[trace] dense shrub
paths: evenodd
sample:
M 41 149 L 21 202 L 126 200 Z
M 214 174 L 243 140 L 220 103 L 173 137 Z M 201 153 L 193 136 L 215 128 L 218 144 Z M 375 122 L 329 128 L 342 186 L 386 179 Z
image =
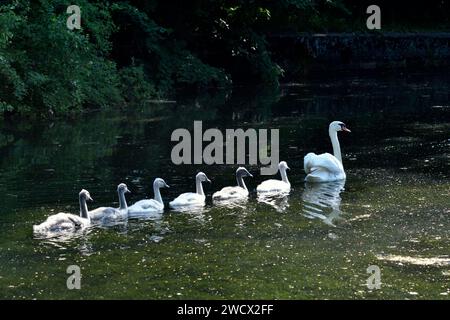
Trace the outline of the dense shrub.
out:
M 70 31 L 66 27 L 66 8 L 75 1 L 63 0 L 8 0 L 0 2 L 0 114 L 13 113 L 41 116 L 52 114 L 60 115 L 77 112 L 88 107 L 143 105 L 151 99 L 171 95 L 180 87 L 199 89 L 221 88 L 233 83 L 263 83 L 277 85 L 284 72 L 275 61 L 268 43 L 268 36 L 285 33 L 312 31 L 322 32 L 358 30 L 364 29 L 365 9 L 372 1 L 340 0 L 296 0 L 262 1 L 242 0 L 126 0 L 118 1 L 96 0 L 76 0 L 76 4 L 81 8 L 82 29 Z M 378 4 L 383 7 L 383 25 L 386 30 L 412 28 L 407 22 L 425 29 L 440 19 L 442 27 L 449 26 L 447 13 L 450 5 L 443 1 L 409 4 L 407 8 L 396 2 L 380 0 Z M 404 10 L 403 15 L 395 14 Z

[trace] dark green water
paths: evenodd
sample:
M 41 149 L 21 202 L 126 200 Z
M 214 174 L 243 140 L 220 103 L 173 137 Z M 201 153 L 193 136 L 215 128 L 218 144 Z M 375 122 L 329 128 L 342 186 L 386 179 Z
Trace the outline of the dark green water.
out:
M 450 79 L 448 75 L 427 74 L 396 78 L 350 78 L 288 85 L 275 92 L 265 89 L 238 89 L 231 95 L 186 99 L 173 103 L 155 104 L 152 110 L 122 110 L 87 114 L 81 119 L 42 124 L 0 122 L 0 189 L 2 200 L 0 208 L 0 298 L 26 299 L 101 298 L 173 299 L 182 298 L 269 298 L 289 299 L 348 298 L 449 299 L 450 295 Z M 259 167 L 246 166 L 256 177 L 246 181 L 252 192 L 248 202 L 233 208 L 213 206 L 209 197 L 215 190 L 235 183 L 234 172 L 236 166 L 217 165 L 175 166 L 170 161 L 172 131 L 177 128 L 192 129 L 194 120 L 203 120 L 203 128 L 280 128 L 280 160 L 286 160 L 291 168 L 290 177 L 293 188 L 289 197 L 269 203 L 257 202 L 254 190 L 259 182 L 268 178 L 259 175 Z M 79 209 L 77 195 L 81 188 L 89 189 L 95 201 L 90 207 L 117 205 L 116 185 L 124 181 L 133 192 L 128 197 L 129 204 L 152 195 L 151 184 L 155 177 L 163 177 L 172 188 L 161 192 L 166 203 L 182 192 L 194 190 L 194 174 L 202 169 L 214 182 L 205 186 L 208 204 L 202 212 L 178 213 L 167 210 L 160 220 L 130 220 L 127 224 L 108 228 L 95 228 L 84 234 L 68 239 L 41 240 L 33 238 L 32 225 L 43 221 L 49 214 L 63 211 L 76 213 Z M 353 132 L 340 135 L 347 177 L 345 184 L 304 185 L 303 156 L 308 152 L 332 152 L 326 128 L 331 120 L 343 120 Z M 80 265 L 82 274 L 81 290 L 68 290 L 66 268 L 72 264 Z M 378 265 L 381 271 L 381 290 L 369 290 L 366 285 L 369 265 Z

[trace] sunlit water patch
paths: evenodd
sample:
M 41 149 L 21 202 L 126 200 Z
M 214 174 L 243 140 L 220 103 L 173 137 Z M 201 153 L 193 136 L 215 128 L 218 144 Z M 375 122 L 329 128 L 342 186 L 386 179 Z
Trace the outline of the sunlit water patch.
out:
M 418 257 L 402 256 L 394 255 L 380 255 L 376 257 L 381 260 L 392 262 L 399 264 L 409 264 L 421 266 L 434 266 L 441 267 L 439 266 L 446 267 L 444 266 L 450 267 L 450 257 L 430 257 L 428 258 Z

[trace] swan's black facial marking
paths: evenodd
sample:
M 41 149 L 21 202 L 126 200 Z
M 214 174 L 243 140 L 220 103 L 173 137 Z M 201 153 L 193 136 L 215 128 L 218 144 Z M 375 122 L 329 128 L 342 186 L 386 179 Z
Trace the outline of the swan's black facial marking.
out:
M 239 168 L 236 173 L 237 176 L 240 177 L 253 177 L 253 175 L 244 168 Z
M 342 131 L 352 132 L 346 127 L 345 123 L 342 122 L 340 123 L 339 124 L 341 128 L 341 132 Z

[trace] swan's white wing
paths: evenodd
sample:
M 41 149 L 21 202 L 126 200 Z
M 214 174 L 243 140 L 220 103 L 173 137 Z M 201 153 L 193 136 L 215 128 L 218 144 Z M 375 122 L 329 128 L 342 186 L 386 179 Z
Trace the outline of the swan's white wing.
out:
M 71 220 L 67 218 L 69 214 L 60 212 L 62 213 L 57 214 L 49 216 L 45 221 L 38 225 L 34 225 L 33 228 L 34 232 L 40 233 L 44 233 L 53 230 L 63 229 L 67 229 L 74 226 Z
M 341 180 L 346 178 L 346 176 L 342 165 L 339 160 L 332 155 L 328 153 L 317 155 L 313 153 L 310 153 L 305 156 L 304 161 L 304 165 L 305 171 L 307 175 L 304 181 L 315 182 L 323 182 L 336 181 Z
M 163 204 L 153 199 L 144 199 L 146 200 L 141 200 L 137 202 L 128 208 L 129 211 L 134 211 L 141 210 L 145 211 L 149 210 L 153 210 L 158 211 L 164 208 Z
M 104 207 L 100 207 L 98 208 L 97 208 L 88 212 L 88 214 L 91 220 L 100 220 L 105 214 L 105 209 L 108 209 Z
M 125 219 L 128 215 L 127 214 L 127 210 L 123 210 L 123 211 L 115 208 L 109 207 L 101 207 L 88 212 L 89 213 L 90 219 L 94 221 L 103 223 L 112 221 L 121 220 Z
M 67 216 L 70 221 L 74 224 L 75 228 L 83 228 L 87 227 L 90 223 L 89 220 L 80 216 L 75 215 L 71 214 L 68 214 Z
M 343 170 L 342 165 L 337 158 L 332 155 L 328 153 L 324 153 L 319 155 L 312 153 L 308 153 L 304 159 L 304 168 L 306 175 L 316 170 L 324 170 L 328 171 L 333 174 L 340 174 Z
M 44 223 L 45 223 L 50 226 L 50 225 L 54 225 L 61 224 L 66 222 L 70 222 L 69 215 L 71 214 L 67 213 L 60 212 L 60 213 L 53 215 L 48 217 Z
M 185 193 L 180 195 L 175 199 L 168 204 L 172 207 L 181 206 L 186 206 L 204 204 L 205 200 L 205 196 L 195 193 Z
M 282 192 L 289 191 L 290 189 L 290 184 L 280 180 L 271 179 L 263 182 L 259 185 L 257 187 L 257 192 Z
M 217 200 L 225 200 L 234 198 L 238 198 L 247 197 L 248 195 L 248 190 L 245 189 L 239 186 L 232 186 L 234 187 L 228 186 L 230 187 L 225 187 L 221 189 L 221 190 L 214 193 L 212 197 Z
M 148 199 L 146 200 L 141 200 L 137 202 L 133 205 L 129 207 L 128 208 L 128 216 L 131 217 L 144 217 L 150 215 L 158 215 L 158 216 L 163 212 L 164 206 L 164 205 L 157 201 L 153 199 Z
M 58 213 L 47 218 L 46 221 L 38 225 L 33 225 L 33 230 L 35 233 L 42 234 L 52 235 L 56 233 L 72 232 L 78 229 L 86 227 L 89 223 L 88 220 L 72 214 L 66 213 Z

